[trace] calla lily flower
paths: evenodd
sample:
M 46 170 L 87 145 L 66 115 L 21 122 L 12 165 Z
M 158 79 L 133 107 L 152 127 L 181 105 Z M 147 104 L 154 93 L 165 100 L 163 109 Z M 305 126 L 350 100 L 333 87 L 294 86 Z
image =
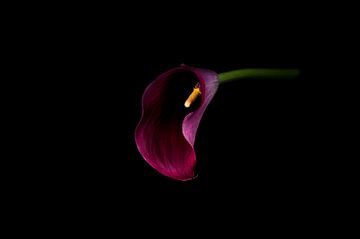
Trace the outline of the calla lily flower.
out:
M 180 67 L 174 68 L 162 74 L 146 88 L 142 100 L 142 116 L 135 132 L 135 138 L 138 149 L 145 160 L 160 173 L 173 179 L 185 181 L 195 177 L 196 156 L 194 148 L 195 138 L 198 127 L 205 110 L 217 91 L 219 83 L 218 76 L 215 72 L 208 70 L 181 65 Z
M 142 115 L 135 131 L 135 140 L 139 151 L 145 160 L 155 169 L 160 173 L 173 179 L 184 181 L 195 178 L 196 155 L 194 147 L 196 133 L 200 122 L 207 107 L 213 98 L 218 88 L 220 82 L 222 82 L 249 77 L 268 78 L 274 77 L 287 78 L 297 76 L 298 70 L 268 69 L 244 69 L 218 74 L 210 70 L 181 65 L 182 66 L 171 69 L 157 77 L 146 89 L 142 98 Z

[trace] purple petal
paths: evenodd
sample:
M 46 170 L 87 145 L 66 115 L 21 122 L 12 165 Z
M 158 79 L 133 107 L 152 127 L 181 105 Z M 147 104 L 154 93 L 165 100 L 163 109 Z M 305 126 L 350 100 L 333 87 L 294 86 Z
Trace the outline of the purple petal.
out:
M 142 100 L 142 117 L 135 131 L 135 138 L 138 149 L 145 160 L 154 168 L 159 172 L 164 175 L 177 180 L 188 180 L 194 178 L 194 171 L 196 163 L 196 157 L 194 147 L 196 133 L 201 119 L 206 108 L 212 99 L 216 92 L 218 87 L 218 77 L 216 73 L 208 70 L 190 67 L 184 65 L 172 69 L 162 74 L 146 88 Z M 184 92 L 191 93 L 192 88 L 182 84 L 190 84 L 193 88 L 195 84 L 191 83 L 190 77 L 200 84 L 201 98 L 200 105 L 191 113 L 186 112 L 183 105 L 186 99 L 182 97 L 176 98 L 178 92 Z

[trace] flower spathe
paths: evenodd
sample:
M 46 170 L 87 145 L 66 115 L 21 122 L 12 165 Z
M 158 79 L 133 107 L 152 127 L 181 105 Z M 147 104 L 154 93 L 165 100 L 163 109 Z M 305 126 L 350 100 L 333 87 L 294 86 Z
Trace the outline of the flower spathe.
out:
M 213 71 L 181 65 L 182 66 L 171 69 L 157 77 L 146 89 L 142 98 L 142 115 L 135 131 L 135 140 L 139 151 L 145 160 L 155 169 L 160 173 L 173 179 L 185 181 L 195 177 L 196 156 L 194 148 L 196 133 L 201 119 L 205 110 L 215 94 L 219 84 L 218 75 Z M 199 101 L 196 107 L 185 109 L 184 104 L 187 95 L 191 93 L 192 87 L 198 84 L 201 93 Z

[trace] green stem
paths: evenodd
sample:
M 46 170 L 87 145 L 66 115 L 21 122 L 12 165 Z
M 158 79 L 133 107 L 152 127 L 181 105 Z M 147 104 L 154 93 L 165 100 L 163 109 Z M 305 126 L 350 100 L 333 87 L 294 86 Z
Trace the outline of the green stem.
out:
M 236 70 L 228 72 L 220 73 L 219 75 L 219 79 L 220 83 L 222 83 L 234 80 L 248 78 L 265 79 L 269 78 L 276 79 L 281 79 L 294 78 L 298 76 L 300 72 L 298 69 L 239 69 L 241 70 Z

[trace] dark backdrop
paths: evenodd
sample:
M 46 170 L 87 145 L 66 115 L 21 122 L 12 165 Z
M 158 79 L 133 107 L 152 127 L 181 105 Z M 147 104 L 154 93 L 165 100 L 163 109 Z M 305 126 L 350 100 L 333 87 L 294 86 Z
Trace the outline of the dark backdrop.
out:
M 215 10 L 209 11 L 200 8 L 192 11 L 188 9 L 176 14 L 171 11 L 149 12 L 145 16 L 138 12 L 130 17 L 114 12 L 88 13 L 72 16 L 75 20 L 50 22 L 46 36 L 38 42 L 45 47 L 43 58 L 48 98 L 55 98 L 55 102 L 44 102 L 48 110 L 42 121 L 47 127 L 44 148 L 44 160 L 39 161 L 36 188 L 46 195 L 44 202 L 55 202 L 60 210 L 69 210 L 84 215 L 106 212 L 113 216 L 120 215 L 128 208 L 140 217 L 143 210 L 164 215 L 205 215 L 215 212 L 233 212 L 237 215 L 262 215 L 270 220 L 275 214 L 286 218 L 307 213 L 310 207 L 317 207 L 320 202 L 317 197 L 324 188 L 324 180 L 319 172 L 324 169 L 319 142 L 323 132 L 318 116 L 322 108 L 314 95 L 315 83 L 311 63 L 317 60 L 315 48 L 310 42 L 308 30 L 301 20 L 302 14 L 291 11 L 271 11 L 239 12 L 235 10 L 219 16 Z M 196 145 L 198 178 L 188 182 L 179 182 L 160 175 L 145 162 L 137 150 L 134 139 L 134 129 L 140 118 L 141 110 L 141 97 L 146 86 L 161 73 L 182 63 L 196 67 L 209 69 L 219 73 L 240 68 L 297 68 L 302 72 L 298 78 L 289 80 L 271 79 L 264 80 L 246 79 L 220 85 L 218 92 L 204 114 L 197 134 Z M 56 141 L 50 140 L 55 135 Z

